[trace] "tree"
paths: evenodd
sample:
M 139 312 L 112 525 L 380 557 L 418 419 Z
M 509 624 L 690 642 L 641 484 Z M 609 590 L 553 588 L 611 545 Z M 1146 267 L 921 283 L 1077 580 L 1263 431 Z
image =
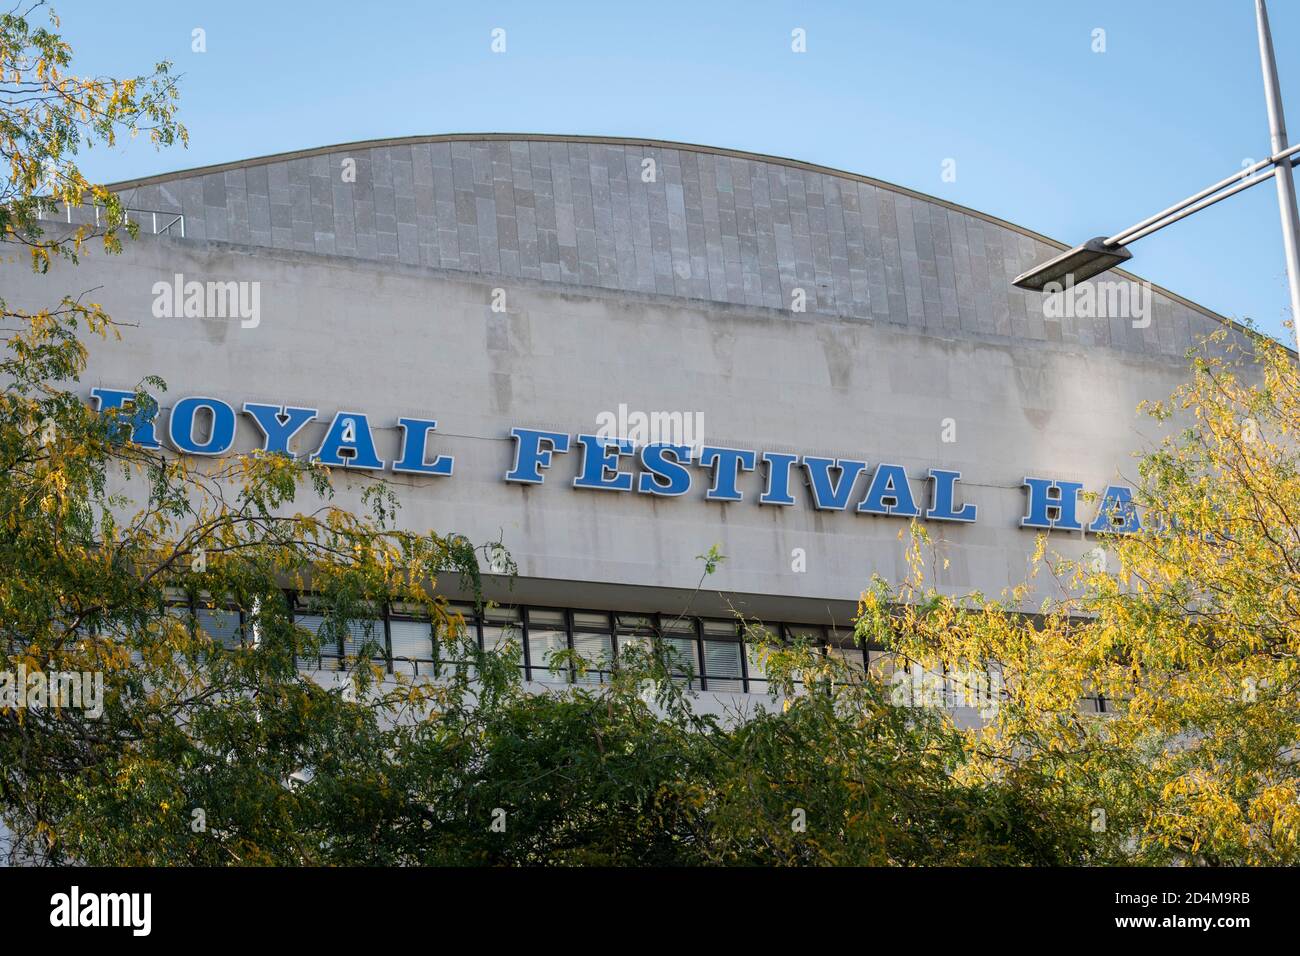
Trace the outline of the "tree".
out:
M 386 713 L 418 703 L 427 690 L 417 685 L 377 686 L 374 637 L 341 667 L 339 687 L 328 688 L 300 675 L 295 661 L 311 656 L 385 601 L 409 601 L 454 640 L 455 624 L 430 589 L 440 573 L 461 574 L 476 589 L 479 564 L 463 537 L 403 532 L 392 526 L 398 501 L 382 483 L 365 490 L 366 514 L 352 514 L 330 504 L 332 475 L 322 467 L 276 455 L 241 456 L 200 465 L 135 443 L 132 423 L 151 414 L 160 380 L 142 382 L 128 410 L 97 416 L 73 389 L 88 355 L 82 338 L 113 334 L 113 319 L 83 295 L 65 297 L 57 308 L 29 312 L 2 301 L 0 374 L 0 657 L 8 680 L 0 704 L 0 789 L 4 821 L 24 859 L 122 864 L 150 859 L 203 862 L 314 861 L 321 858 L 320 824 L 302 819 L 338 764 L 356 772 Z M 87 242 L 98 241 L 110 255 L 133 233 L 117 197 L 84 178 L 75 161 L 81 147 L 145 132 L 158 147 L 186 139 L 175 117 L 176 86 L 167 62 L 134 79 L 80 78 L 67 74 L 72 52 L 55 30 L 31 22 L 38 4 L 0 17 L 0 148 L 9 166 L 0 195 L 0 226 L 4 240 L 55 282 Z M 315 633 L 296 625 L 284 588 L 309 588 L 322 623 Z M 235 608 L 243 615 L 243 642 L 223 641 L 204 625 L 206 611 Z M 101 206 L 98 224 L 66 227 L 43 217 L 43 209 L 85 203 Z M 85 678 L 79 706 L 61 706 L 53 676 Z M 103 696 L 91 707 L 85 700 L 100 679 Z
M 995 667 L 1002 676 L 1006 694 L 989 725 L 967 734 L 958 778 L 967 783 L 1032 779 L 1045 800 L 1075 807 L 1104 858 L 1144 864 L 1291 864 L 1300 859 L 1300 668 L 1300 444 L 1300 389 L 1293 355 L 1261 335 L 1250 348 L 1229 345 L 1222 331 L 1192 352 L 1192 380 L 1166 401 L 1145 406 L 1171 429 L 1159 446 L 1140 455 L 1137 499 L 1143 525 L 1136 533 L 1103 535 L 1101 553 L 1079 562 L 1062 561 L 1039 539 L 1035 575 L 1054 576 L 1070 596 L 1044 603 L 1033 617 L 1020 613 L 1030 598 L 1030 583 L 1000 598 L 943 596 L 925 584 L 926 566 L 939 557 L 919 530 L 915 534 L 913 575 L 898 589 L 878 580 L 865 598 L 862 632 L 890 642 L 902 654 L 954 669 Z M 1109 704 L 1105 715 L 1081 714 L 1076 702 L 1099 695 Z

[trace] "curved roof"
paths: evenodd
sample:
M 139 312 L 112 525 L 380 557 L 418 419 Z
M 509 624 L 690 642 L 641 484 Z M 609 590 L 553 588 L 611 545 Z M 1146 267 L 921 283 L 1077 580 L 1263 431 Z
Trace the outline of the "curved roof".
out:
M 920 326 L 949 334 L 973 334 L 1179 357 L 1195 338 L 1232 321 L 1155 285 L 1152 320 L 1140 327 L 1119 318 L 1045 317 L 1041 295 L 1013 288 L 1011 278 L 1067 246 L 1015 224 L 880 180 L 784 158 L 705 146 L 632 138 L 489 133 L 416 136 L 326 146 L 132 180 L 112 185 L 134 207 L 184 214 L 186 237 L 500 276 L 788 310 L 802 291 L 808 313 Z

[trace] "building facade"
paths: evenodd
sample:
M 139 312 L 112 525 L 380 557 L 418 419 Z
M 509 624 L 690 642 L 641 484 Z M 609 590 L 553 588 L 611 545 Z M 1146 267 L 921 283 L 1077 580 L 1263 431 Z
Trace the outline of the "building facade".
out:
M 1011 278 L 1064 247 L 1010 223 L 873 179 L 774 157 L 647 140 L 519 135 L 449 135 L 348 144 L 157 176 L 116 186 L 142 231 L 119 257 L 92 253 L 43 277 L 8 266 L 6 296 L 38 306 L 85 288 L 125 327 L 121 340 L 93 345 L 85 397 L 107 408 L 151 373 L 168 383 L 147 441 L 194 455 L 272 447 L 334 463 L 339 503 L 356 507 L 364 483 L 380 475 L 400 493 L 403 525 L 502 543 L 519 568 L 515 580 L 489 575 L 489 591 L 503 606 L 473 622 L 485 644 L 519 633 L 530 677 L 548 679 L 546 651 L 565 645 L 612 659 L 619 641 L 658 628 L 679 645 L 709 693 L 752 694 L 766 688 L 740 644 L 736 614 L 847 644 L 858 596 L 873 574 L 901 580 L 910 518 L 923 519 L 948 565 L 934 570 L 942 589 L 995 594 L 1024 580 L 1037 533 L 1049 530 L 1054 548 L 1073 557 L 1092 547 L 1091 532 L 1134 519 L 1123 496 L 1136 477 L 1134 454 L 1160 434 L 1137 403 L 1166 396 L 1186 375 L 1185 349 L 1229 322 L 1181 297 L 1115 272 L 1052 298 L 1011 287 Z M 429 627 L 391 610 L 382 627 L 393 670 L 429 671 Z M 726 556 L 701 587 L 701 554 Z M 77 222 L 93 209 L 50 212 Z

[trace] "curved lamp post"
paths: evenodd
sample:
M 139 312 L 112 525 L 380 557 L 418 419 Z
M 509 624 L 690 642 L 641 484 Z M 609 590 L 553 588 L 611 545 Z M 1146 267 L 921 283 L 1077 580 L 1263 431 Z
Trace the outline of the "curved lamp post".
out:
M 1293 169 L 1300 161 L 1300 146 L 1289 146 L 1271 34 L 1265 0 L 1256 0 L 1257 29 L 1271 139 L 1271 155 L 1156 214 L 1112 236 L 1095 238 L 1027 271 L 1013 280 L 1013 286 L 1036 291 L 1070 276 L 1078 283 L 1106 271 L 1131 257 L 1127 245 L 1237 193 L 1271 179 L 1276 182 L 1281 218 L 1285 259 L 1289 283 L 1292 317 L 1300 335 L 1300 216 L 1298 212 Z

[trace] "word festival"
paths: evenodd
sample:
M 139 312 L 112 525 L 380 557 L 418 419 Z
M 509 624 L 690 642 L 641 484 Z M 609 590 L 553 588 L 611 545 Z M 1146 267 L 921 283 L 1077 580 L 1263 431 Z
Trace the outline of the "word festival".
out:
M 575 434 L 515 426 L 509 433 L 514 442 L 514 461 L 502 480 L 523 485 L 543 485 L 559 455 L 577 459 L 572 488 L 665 497 L 687 496 L 702 472 L 706 501 L 734 503 L 756 495 L 758 505 L 788 507 L 799 505 L 795 492 L 803 485 L 805 502 L 817 510 L 971 524 L 977 522 L 978 506 L 960 499 L 961 471 L 931 467 L 923 478 L 911 478 L 900 464 L 882 462 L 869 470 L 867 461 L 715 446 L 638 441 L 606 434 Z M 369 415 L 341 410 L 335 414 L 311 460 L 330 467 L 451 478 L 455 469 L 452 455 L 427 456 L 427 444 L 438 423 L 434 419 L 401 417 L 394 424 L 401 431 L 399 456 L 390 463 L 379 456 Z M 1131 488 L 1113 483 L 1103 490 L 1097 510 L 1087 525 L 1081 508 L 1082 482 L 1026 476 L 1027 506 L 1019 525 L 1024 528 L 1099 533 L 1134 533 L 1142 526 Z M 191 396 L 178 400 L 171 410 L 165 436 L 171 448 L 189 456 L 221 456 L 231 452 L 240 416 L 232 405 L 215 397 Z M 289 444 L 307 425 L 320 420 L 315 408 L 246 402 L 240 410 L 261 435 L 260 451 L 298 457 Z M 137 403 L 136 391 L 94 387 L 90 393 L 98 412 L 120 416 L 132 442 L 145 448 L 160 449 L 157 401 Z M 865 491 L 855 498 L 852 491 L 866 474 Z M 748 495 L 741 485 L 754 484 Z

